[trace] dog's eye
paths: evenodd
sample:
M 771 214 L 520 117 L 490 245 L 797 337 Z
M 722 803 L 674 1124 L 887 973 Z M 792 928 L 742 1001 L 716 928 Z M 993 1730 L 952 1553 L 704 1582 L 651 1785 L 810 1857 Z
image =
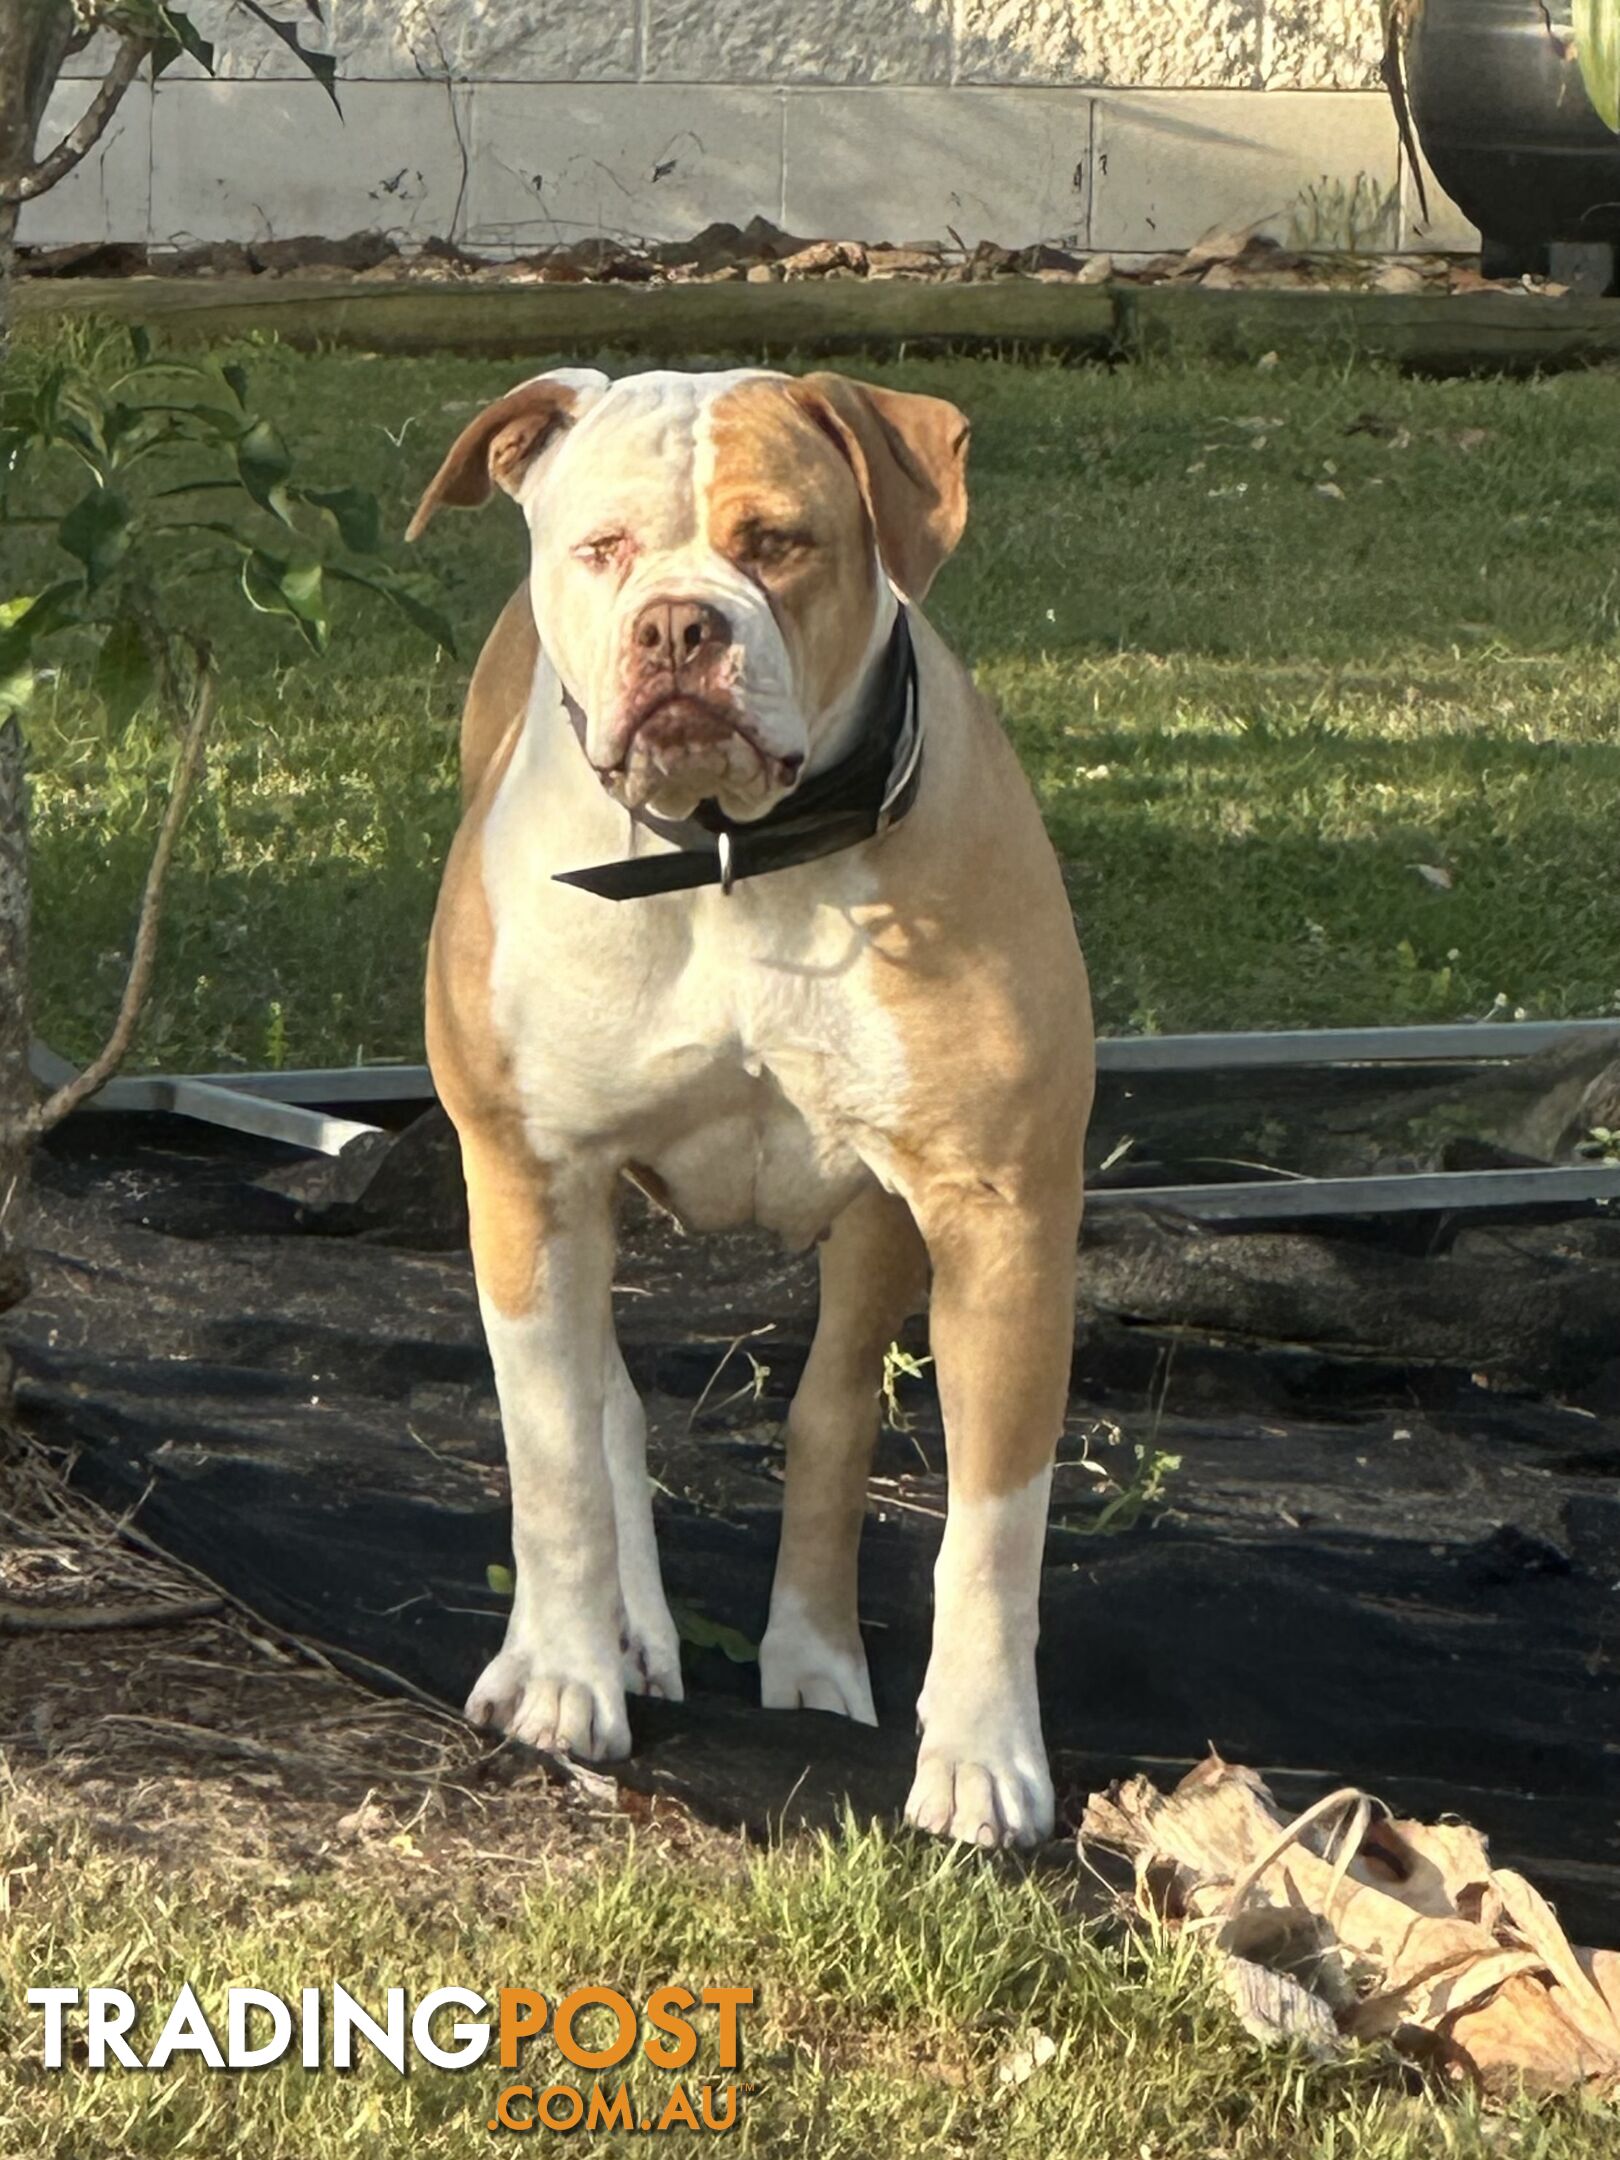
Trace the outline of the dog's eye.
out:
M 594 569 L 605 569 L 618 559 L 627 541 L 624 533 L 612 532 L 593 536 L 577 545 L 572 551 L 576 559 Z
M 809 536 L 803 532 L 780 527 L 750 526 L 741 535 L 741 552 L 744 559 L 754 567 L 767 570 L 781 566 L 807 551 L 810 545 Z

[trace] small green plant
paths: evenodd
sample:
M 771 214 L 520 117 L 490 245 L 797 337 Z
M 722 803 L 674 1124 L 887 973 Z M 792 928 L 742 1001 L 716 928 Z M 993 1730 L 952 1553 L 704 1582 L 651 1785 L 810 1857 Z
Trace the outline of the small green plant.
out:
M 1596 1126 L 1591 1128 L 1586 1139 L 1577 1147 L 1577 1153 L 1584 1158 L 1596 1161 L 1608 1166 L 1620 1167 L 1620 1132 L 1605 1126 Z
M 883 1423 L 886 1429 L 905 1434 L 912 1431 L 912 1416 L 901 1402 L 898 1384 L 901 1378 L 920 1379 L 925 1368 L 933 1362 L 929 1357 L 917 1357 L 907 1352 L 896 1342 L 891 1342 L 884 1354 L 881 1394 Z
M 1092 1458 L 1088 1449 L 1080 1463 L 1113 1491 L 1096 1514 L 1071 1526 L 1088 1535 L 1120 1534 L 1135 1526 L 1146 1510 L 1164 1497 L 1169 1480 L 1181 1467 L 1181 1455 L 1162 1450 L 1152 1441 L 1133 1446 L 1134 1467 L 1129 1477 L 1122 1482 L 1106 1466 Z M 1109 1427 L 1116 1440 L 1120 1437 L 1115 1428 Z
M 1368 253 L 1392 245 L 1398 236 L 1400 187 L 1382 188 L 1374 176 L 1362 170 L 1349 182 L 1325 176 L 1302 189 L 1289 214 L 1288 246 L 1303 252 Z
M 153 971 L 164 881 L 217 703 L 218 678 L 212 637 L 196 627 L 209 585 L 233 591 L 247 610 L 282 621 L 316 655 L 329 646 L 331 591 L 346 584 L 382 598 L 442 650 L 454 649 L 448 624 L 417 582 L 402 577 L 381 557 L 381 517 L 375 497 L 359 487 L 311 485 L 276 426 L 256 411 L 240 365 L 164 357 L 138 328 L 96 337 L 77 352 L 19 369 L 0 398 L 0 539 L 11 562 L 29 546 L 38 567 L 29 591 L 0 597 L 0 728 L 24 719 L 42 681 L 64 664 L 81 667 L 115 732 L 153 704 L 179 739 L 173 780 L 146 884 L 124 996 L 109 1042 L 87 1068 L 21 1121 L 24 1135 L 44 1131 L 110 1076 L 128 1047 Z
M 284 1006 L 280 999 L 270 1001 L 266 1031 L 265 1054 L 267 1068 L 277 1071 L 284 1069 L 286 1060 L 287 1036 Z

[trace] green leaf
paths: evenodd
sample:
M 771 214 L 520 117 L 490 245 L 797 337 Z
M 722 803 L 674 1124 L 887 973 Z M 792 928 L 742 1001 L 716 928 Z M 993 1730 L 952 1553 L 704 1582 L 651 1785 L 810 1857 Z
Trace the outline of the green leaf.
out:
M 735 1629 L 711 1619 L 698 1608 L 671 1601 L 670 1610 L 680 1638 L 696 1647 L 718 1649 L 733 1663 L 741 1664 L 758 1662 L 759 1647 Z
M 381 546 L 381 515 L 376 497 L 368 491 L 350 486 L 336 489 L 300 489 L 297 498 L 330 515 L 345 547 L 358 555 L 376 554 Z
M 31 701 L 37 678 L 33 665 L 26 661 L 9 668 L 0 662 L 0 722 L 23 712 Z
M 486 1581 L 489 1589 L 495 1595 L 510 1598 L 515 1594 L 515 1576 L 512 1570 L 504 1566 L 492 1563 L 486 1567 Z
M 129 548 L 131 535 L 129 510 L 121 498 L 106 488 L 96 487 L 87 492 L 64 516 L 55 530 L 58 543 L 85 565 L 87 590 L 94 591 L 113 573 Z
M 270 421 L 260 420 L 251 424 L 239 437 L 236 444 L 236 467 L 242 486 L 253 500 L 285 523 L 291 523 L 290 506 L 284 484 L 292 471 L 292 460 L 278 431 Z
M 219 375 L 231 392 L 238 406 L 246 410 L 248 380 L 246 370 L 237 363 L 224 363 L 219 366 Z
M 135 324 L 129 327 L 129 339 L 135 367 L 145 367 L 151 360 L 153 349 L 152 340 L 149 332 L 143 325 Z
M 255 17 L 290 49 L 310 73 L 324 88 L 341 118 L 341 109 L 335 89 L 336 62 L 333 56 L 304 46 L 296 26 L 286 23 L 271 15 L 259 0 L 235 0 L 237 4 Z
M 16 597 L 0 606 L 0 717 L 21 711 L 29 702 L 35 685 L 34 649 L 39 640 L 77 620 L 78 604 L 84 594 L 84 580 L 76 578 L 59 581 L 38 595 Z
M 1609 130 L 1620 134 L 1620 0 L 1572 0 L 1572 24 L 1579 67 L 1591 103 Z
M 256 548 L 247 552 L 242 571 L 242 586 L 249 603 L 260 612 L 281 616 L 293 623 L 313 651 L 324 652 L 329 632 L 322 567 L 318 561 L 293 562 Z
M 330 577 L 373 591 L 393 605 L 413 625 L 431 639 L 440 650 L 453 658 L 456 653 L 453 630 L 448 619 L 441 611 L 422 599 L 396 575 L 387 571 L 367 572 L 350 565 L 333 563 L 327 566 Z
M 154 81 L 183 53 L 190 55 L 210 75 L 214 74 L 216 47 L 198 29 L 189 16 L 178 10 L 159 5 L 141 8 L 140 13 L 156 18 L 152 30 L 147 33 L 152 39 L 151 70 Z
M 153 690 L 155 678 L 150 650 L 138 624 L 130 616 L 116 618 L 104 637 L 93 669 L 92 686 L 101 698 L 114 725 L 122 728 Z

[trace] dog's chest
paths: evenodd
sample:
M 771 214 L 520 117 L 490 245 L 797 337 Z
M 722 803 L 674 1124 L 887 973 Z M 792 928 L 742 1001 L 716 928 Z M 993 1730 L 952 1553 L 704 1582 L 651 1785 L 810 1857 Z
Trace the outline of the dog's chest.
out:
M 664 903 L 566 905 L 590 936 L 565 936 L 555 902 L 528 920 L 527 934 L 497 935 L 494 1012 L 535 1144 L 544 1153 L 588 1152 L 634 1168 L 689 1228 L 714 1230 L 756 1221 L 798 1246 L 817 1238 L 869 1178 L 865 1140 L 892 1122 L 905 1077 L 893 1027 L 873 990 L 866 939 L 848 909 L 789 886 L 805 874 L 785 873 L 770 901 L 709 893 Z

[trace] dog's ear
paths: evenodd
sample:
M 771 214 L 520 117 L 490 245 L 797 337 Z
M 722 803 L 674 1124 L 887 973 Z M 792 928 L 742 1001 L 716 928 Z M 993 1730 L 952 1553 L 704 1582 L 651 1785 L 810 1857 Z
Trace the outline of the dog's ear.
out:
M 533 462 L 550 439 L 607 388 L 607 378 L 593 370 L 560 370 L 525 382 L 485 409 L 461 431 L 418 503 L 405 535 L 414 542 L 441 506 L 475 507 L 487 501 L 494 484 L 516 496 Z
M 920 601 L 961 538 L 967 516 L 966 461 L 971 423 L 957 407 L 941 399 L 858 383 L 835 373 L 812 373 L 796 384 L 794 393 L 833 438 L 853 466 L 873 526 L 883 567 L 905 598 Z

